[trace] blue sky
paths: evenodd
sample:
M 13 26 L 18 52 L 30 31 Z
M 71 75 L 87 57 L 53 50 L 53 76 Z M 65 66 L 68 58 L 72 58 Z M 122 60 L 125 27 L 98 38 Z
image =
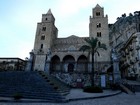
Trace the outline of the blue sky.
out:
M 40 22 L 42 14 L 47 13 L 48 9 L 50 8 L 56 20 L 55 24 L 59 31 L 58 34 L 59 37 L 67 37 L 71 35 L 83 36 L 87 36 L 89 35 L 88 31 L 89 21 L 89 16 L 92 15 L 92 8 L 96 7 L 97 2 L 101 7 L 104 7 L 105 14 L 108 14 L 108 19 L 110 24 L 115 22 L 117 17 L 119 17 L 124 13 L 128 14 L 140 10 L 139 3 L 140 5 L 140 0 L 0 0 L 0 52 L 0 57 L 19 57 L 23 59 L 24 59 L 29 56 L 29 52 L 33 49 L 36 30 L 37 22 Z

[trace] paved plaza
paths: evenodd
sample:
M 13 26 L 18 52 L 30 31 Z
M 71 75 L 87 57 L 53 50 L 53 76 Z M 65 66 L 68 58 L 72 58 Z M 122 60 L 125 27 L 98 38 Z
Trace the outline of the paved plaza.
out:
M 3 103 L 1 101 L 0 105 L 140 105 L 140 92 L 136 93 L 135 95 L 131 95 L 124 93 L 119 94 L 114 96 L 102 98 L 95 99 L 83 100 L 75 101 L 71 101 L 67 103 L 36 103 L 38 102 L 34 103 L 26 103 L 28 102 L 24 103 L 10 103 L 12 102 L 8 103 L 9 102 Z

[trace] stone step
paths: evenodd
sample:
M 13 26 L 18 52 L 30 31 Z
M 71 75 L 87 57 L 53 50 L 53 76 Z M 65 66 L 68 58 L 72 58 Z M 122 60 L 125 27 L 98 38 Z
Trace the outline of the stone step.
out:
M 133 85 L 134 88 L 136 92 L 140 92 L 140 85 Z
M 24 71 L 20 72 L 12 71 L 14 72 L 9 71 L 11 72 L 0 72 L 0 96 L 7 97 L 12 97 L 17 93 L 21 94 L 24 97 L 22 98 L 37 99 L 43 99 L 51 101 L 64 101 L 65 99 L 65 98 L 61 93 L 62 91 L 58 91 L 54 89 L 54 86 L 52 86 L 48 83 L 36 72 L 26 72 Z M 66 91 L 63 91 L 64 92 L 66 93 Z
M 45 72 L 44 71 L 40 71 L 39 73 L 44 79 L 47 83 L 51 85 L 52 84 L 53 84 L 52 87 L 53 85 L 58 86 L 58 90 L 57 90 L 61 95 L 65 95 L 69 94 L 70 90 L 70 87 L 69 87 L 61 81 L 55 77 L 51 75 L 49 75 Z M 49 81 L 49 82 L 46 81 L 50 80 Z
M 120 86 L 125 92 L 129 94 L 134 95 L 134 93 L 128 88 L 122 84 L 120 84 Z
M 52 96 L 48 95 L 50 96 L 46 96 L 34 95 L 35 96 L 29 95 L 23 95 L 23 97 L 21 98 L 28 99 L 38 99 L 47 100 L 51 102 L 57 101 L 61 102 L 66 100 L 65 97 L 56 97 Z M 9 97 L 14 98 L 13 95 L 0 94 L 1 97 Z

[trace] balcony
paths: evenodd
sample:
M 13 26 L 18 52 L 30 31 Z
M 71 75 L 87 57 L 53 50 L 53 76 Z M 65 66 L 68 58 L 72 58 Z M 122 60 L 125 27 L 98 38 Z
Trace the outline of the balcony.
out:
M 127 48 L 125 52 L 127 56 L 128 55 L 129 55 L 128 49 Z
M 140 46 L 138 44 L 136 47 L 136 50 L 139 50 L 140 48 Z
M 139 61 L 139 58 L 137 57 L 135 58 L 136 62 Z
M 128 68 L 130 66 L 130 62 L 128 61 L 125 62 L 121 64 L 121 68 Z
M 134 64 L 135 62 L 134 58 L 133 60 L 132 58 L 130 61 L 130 64 Z
M 133 51 L 133 49 L 132 45 L 130 46 L 129 47 L 129 51 Z
M 123 51 L 121 51 L 121 54 L 124 59 L 126 57 L 126 53 Z

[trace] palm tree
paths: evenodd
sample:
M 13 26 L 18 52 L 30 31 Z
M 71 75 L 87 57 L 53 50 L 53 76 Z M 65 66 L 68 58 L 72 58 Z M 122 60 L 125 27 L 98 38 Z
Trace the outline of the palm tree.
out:
M 99 57 L 99 54 L 98 49 L 100 48 L 106 50 L 107 50 L 106 45 L 102 43 L 97 39 L 99 38 L 95 38 L 91 37 L 92 38 L 86 38 L 84 39 L 87 44 L 80 47 L 79 51 L 84 51 L 82 52 L 86 51 L 92 54 L 92 73 L 91 77 L 92 75 L 91 83 L 92 81 L 91 85 L 94 86 L 94 57 L 95 53 L 97 53 Z

